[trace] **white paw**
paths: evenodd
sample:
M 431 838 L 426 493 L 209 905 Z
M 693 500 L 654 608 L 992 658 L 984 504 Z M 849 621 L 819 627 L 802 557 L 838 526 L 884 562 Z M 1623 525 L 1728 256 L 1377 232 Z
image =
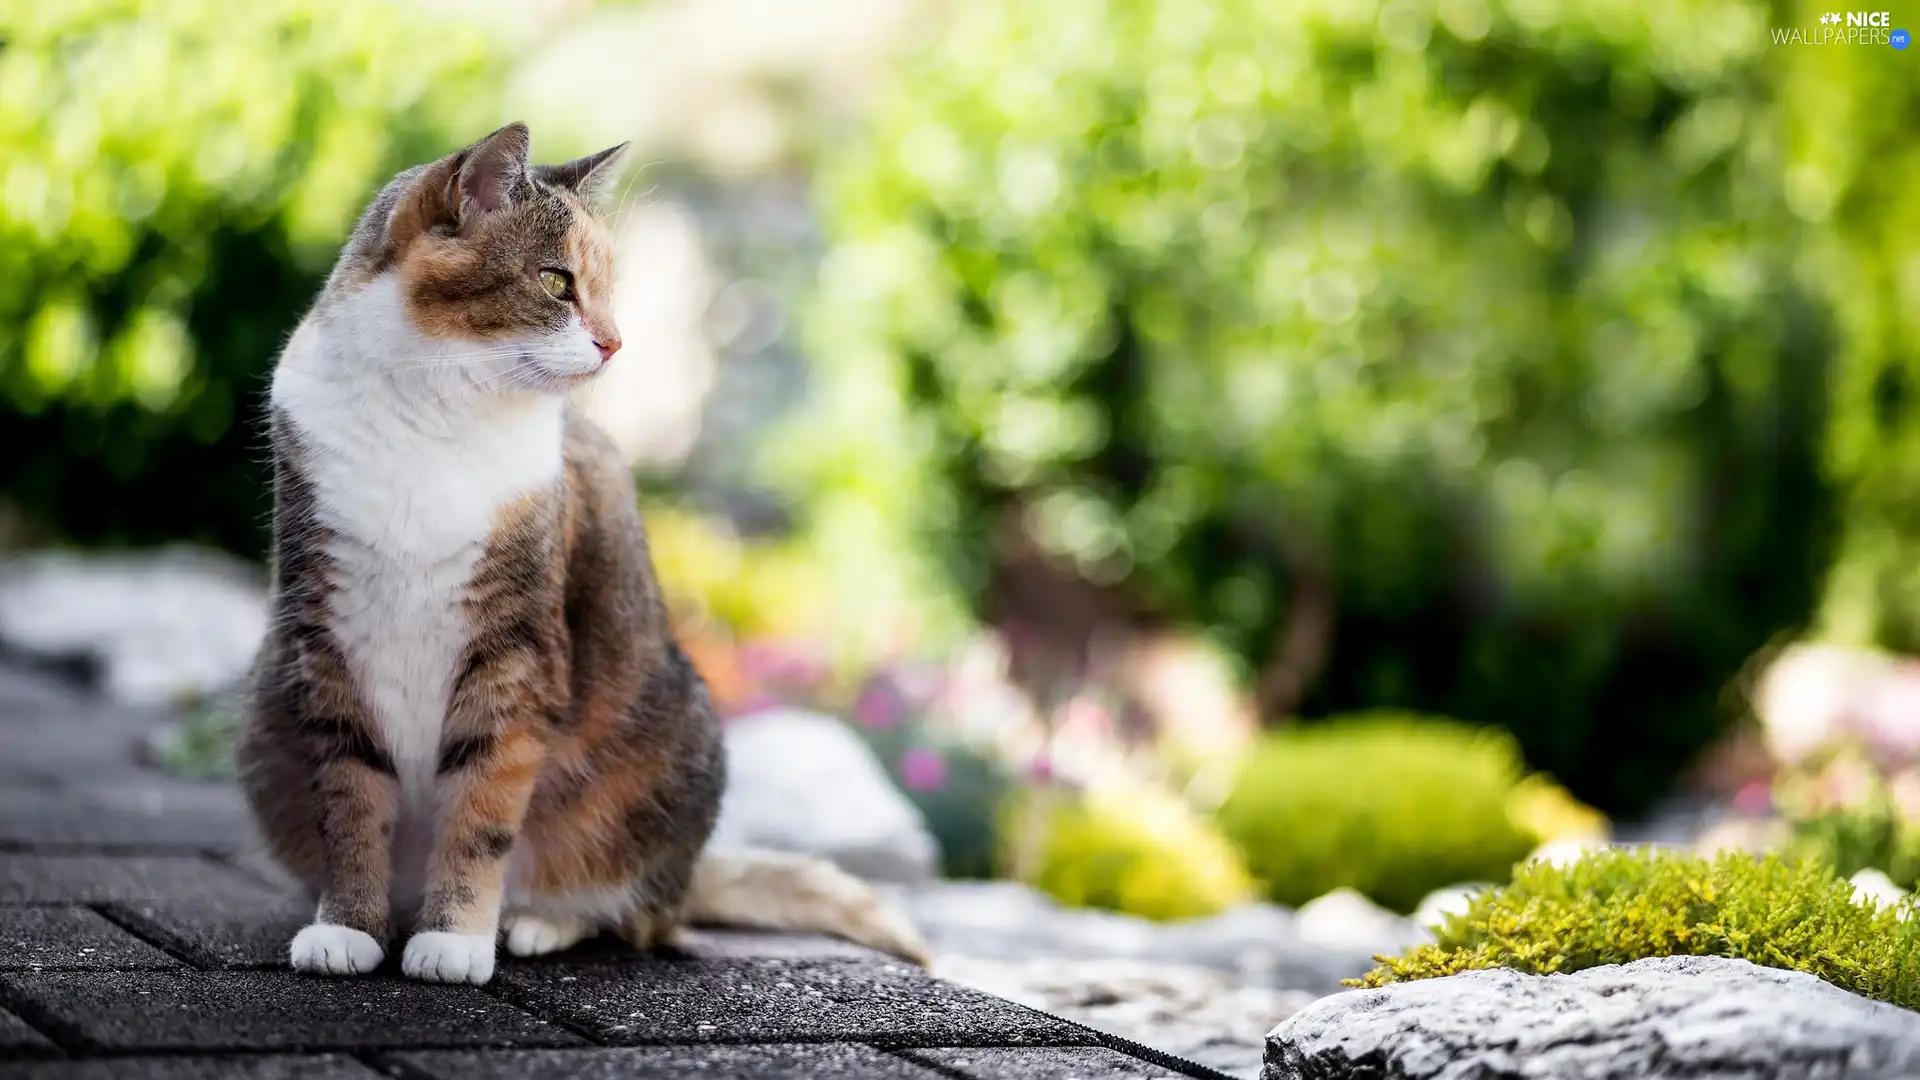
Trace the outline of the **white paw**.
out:
M 413 936 L 406 945 L 402 959 L 402 971 L 408 977 L 431 982 L 485 984 L 493 973 L 495 957 L 495 940 L 493 934 L 464 934 L 448 932 L 422 932 Z
M 586 921 L 562 916 L 554 920 L 527 914 L 509 915 L 506 926 L 508 951 L 517 957 L 532 957 L 544 955 L 568 948 L 587 936 L 589 927 Z
M 378 941 L 363 931 L 335 924 L 317 923 L 305 927 L 296 934 L 289 950 L 294 970 L 329 975 L 347 975 L 371 972 L 379 966 L 384 957 L 384 949 Z

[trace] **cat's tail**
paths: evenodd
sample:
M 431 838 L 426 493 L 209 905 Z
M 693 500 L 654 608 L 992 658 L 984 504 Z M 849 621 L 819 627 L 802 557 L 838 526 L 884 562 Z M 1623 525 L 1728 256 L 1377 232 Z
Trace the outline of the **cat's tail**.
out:
M 736 928 L 827 933 L 927 967 L 931 961 L 931 950 L 909 919 L 874 888 L 824 859 L 756 849 L 705 852 L 694 867 L 686 911 L 689 924 Z

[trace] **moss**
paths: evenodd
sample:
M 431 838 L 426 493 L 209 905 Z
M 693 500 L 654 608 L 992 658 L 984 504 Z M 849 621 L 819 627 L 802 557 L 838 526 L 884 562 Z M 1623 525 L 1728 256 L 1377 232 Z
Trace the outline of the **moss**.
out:
M 1384 712 L 1342 718 L 1268 735 L 1248 757 L 1234 789 L 1218 813 L 1221 827 L 1242 849 L 1253 872 L 1276 903 L 1298 905 L 1339 887 L 1350 887 L 1397 911 L 1409 912 L 1432 890 L 1464 881 L 1506 881 L 1513 864 L 1542 840 L 1604 830 L 1604 821 L 1543 777 L 1528 777 L 1516 744 L 1503 734 L 1428 717 Z
M 1844 989 L 1911 1009 L 1920 1005 L 1920 924 L 1910 919 L 1913 900 L 1886 909 L 1854 900 L 1852 886 L 1822 862 L 1728 853 L 1712 860 L 1676 851 L 1602 850 L 1561 868 L 1536 863 L 1519 870 L 1510 884 L 1487 891 L 1437 929 L 1437 940 L 1396 958 L 1381 958 L 1380 966 L 1350 985 L 1369 987 L 1498 967 L 1536 974 L 1562 973 L 1665 955 L 1712 955 L 1810 973 Z

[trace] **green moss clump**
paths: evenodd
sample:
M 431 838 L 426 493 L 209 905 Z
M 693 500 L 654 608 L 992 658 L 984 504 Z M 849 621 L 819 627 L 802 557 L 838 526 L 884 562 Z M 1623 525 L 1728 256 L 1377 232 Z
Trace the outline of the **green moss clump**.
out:
M 1539 802 L 1537 785 L 1522 787 L 1527 775 L 1517 747 L 1503 734 L 1430 718 L 1397 713 L 1371 713 L 1283 731 L 1267 737 L 1252 751 L 1218 817 L 1224 832 L 1242 848 L 1251 869 L 1275 902 L 1296 906 L 1339 887 L 1352 887 L 1387 907 L 1408 913 L 1432 890 L 1464 881 L 1506 881 L 1513 865 L 1539 842 L 1516 813 L 1516 801 Z
M 1381 958 L 1380 966 L 1350 985 L 1373 987 L 1497 966 L 1534 974 L 1564 973 L 1664 955 L 1707 955 L 1743 959 L 1759 965 L 1807 972 L 1851 992 L 1909 1008 L 1920 1007 L 1920 925 L 1911 919 L 1913 900 L 1885 908 L 1854 900 L 1851 885 L 1820 862 L 1729 853 L 1711 860 L 1678 851 L 1603 850 L 1562 868 L 1536 863 L 1519 870 L 1511 884 L 1487 891 L 1437 929 L 1437 940 L 1397 958 Z

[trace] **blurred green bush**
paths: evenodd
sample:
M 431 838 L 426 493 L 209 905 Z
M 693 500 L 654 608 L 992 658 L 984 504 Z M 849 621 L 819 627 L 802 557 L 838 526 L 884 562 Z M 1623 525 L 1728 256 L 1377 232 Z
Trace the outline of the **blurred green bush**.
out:
M 1196 918 L 1215 914 L 1251 897 L 1254 889 L 1241 856 L 1217 829 L 1170 791 L 1140 785 L 1120 784 L 1083 793 L 1031 788 L 1009 801 L 1001 831 L 1009 860 L 1037 815 L 1040 836 L 1033 838 L 1038 853 L 1032 885 L 1069 905 L 1103 908 L 1154 919 Z M 1035 816 L 1032 799 L 1046 799 Z
M 1920 1008 L 1920 922 L 1912 921 L 1912 901 L 1882 908 L 1854 900 L 1852 885 L 1819 863 L 1729 853 L 1712 860 L 1674 851 L 1617 850 L 1594 853 L 1563 868 L 1537 863 L 1520 871 L 1510 885 L 1483 893 L 1463 912 L 1446 918 L 1434 942 L 1387 961 L 1354 984 L 1370 987 L 1499 966 L 1533 974 L 1563 973 L 1665 955 L 1725 956 L 1766 966 L 1807 972 L 1849 991 L 1909 1008 Z
M 1819 466 L 1827 405 L 1827 323 L 1792 271 L 1800 225 L 1786 192 L 1787 149 L 1770 99 L 1769 9 L 1743 0 L 1658 4 L 1195 0 L 988 0 L 961 6 L 928 53 L 910 59 L 865 143 L 842 160 L 825 187 L 830 246 L 810 327 L 822 403 L 778 455 L 783 474 L 813 501 L 811 526 L 856 574 L 976 605 L 994 578 L 998 530 L 1016 521 L 1073 574 L 1218 635 L 1256 672 L 1272 665 L 1297 596 L 1332 594 L 1328 658 L 1299 710 L 1310 716 L 1381 705 L 1441 713 L 1513 730 L 1531 762 L 1610 811 L 1643 808 L 1722 727 L 1721 687 L 1768 636 L 1811 618 L 1833 521 Z
M 1340 887 L 1352 887 L 1394 911 L 1411 912 L 1432 890 L 1464 882 L 1505 882 L 1515 864 L 1546 838 L 1529 812 L 1541 802 L 1539 782 L 1529 783 L 1517 746 L 1504 733 L 1423 717 L 1378 712 L 1280 731 L 1264 737 L 1247 757 L 1236 785 L 1216 815 L 1222 829 L 1244 853 L 1251 871 L 1275 902 L 1296 906 Z
M 262 549 L 268 496 L 257 423 L 265 375 L 365 201 L 397 169 L 445 152 L 491 119 L 492 90 L 479 41 L 453 24 L 377 0 L 166 0 L 66 0 L 0 4 L 0 318 L 0 492 L 67 538 L 125 541 L 191 537 L 248 553 Z
M 1842 346 L 1833 383 L 1833 419 L 1827 430 L 1825 463 L 1842 494 L 1841 535 L 1821 614 L 1822 637 L 1854 644 L 1920 652 L 1920 500 L 1913 496 L 1920 487 L 1920 263 L 1913 256 L 1920 228 L 1920 152 L 1911 119 L 1920 109 L 1920 81 L 1913 77 L 1912 53 L 1844 48 L 1779 49 L 1768 58 L 1777 76 L 1789 158 L 1785 187 L 1796 211 L 1814 225 L 1801 261 L 1802 273 L 1822 290 L 1838 315 Z M 1810 26 L 1824 6 L 1782 5 L 1782 20 Z

